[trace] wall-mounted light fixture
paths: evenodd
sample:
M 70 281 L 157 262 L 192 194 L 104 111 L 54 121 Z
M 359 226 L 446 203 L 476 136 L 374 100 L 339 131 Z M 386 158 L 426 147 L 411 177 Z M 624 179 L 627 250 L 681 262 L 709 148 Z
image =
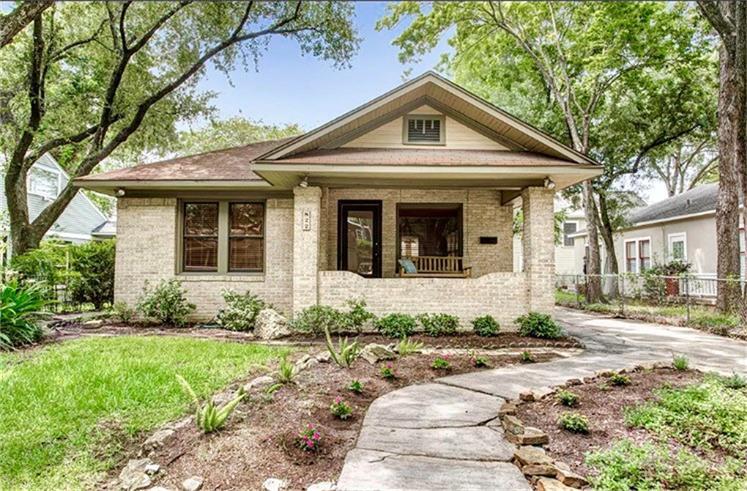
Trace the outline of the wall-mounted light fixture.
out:
M 118 188 L 115 193 L 115 194 L 117 197 L 121 197 L 125 196 L 125 190 L 121 188 Z
M 549 177 L 546 177 L 544 180 L 544 187 L 548 189 L 554 189 L 556 185 L 554 181 Z

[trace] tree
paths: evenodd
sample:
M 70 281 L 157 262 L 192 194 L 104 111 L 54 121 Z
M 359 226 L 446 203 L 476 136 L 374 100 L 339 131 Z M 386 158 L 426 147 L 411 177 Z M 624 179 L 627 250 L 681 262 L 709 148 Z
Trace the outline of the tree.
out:
M 391 28 L 407 17 L 411 21 L 395 40 L 403 62 L 414 59 L 437 46 L 441 36 L 448 33 L 455 54 L 444 58 L 444 67 L 453 72 L 457 80 L 495 103 L 509 102 L 506 107 L 547 130 L 579 152 L 591 155 L 605 165 L 605 176 L 594 184 L 587 182 L 577 188 L 583 196 L 590 246 L 587 270 L 593 275 L 601 272 L 598 233 L 601 229 L 613 272 L 617 269 L 612 243 L 613 221 L 607 205 L 608 193 L 622 176 L 634 174 L 644 165 L 650 151 L 684 137 L 701 125 L 688 110 L 689 103 L 698 98 L 700 81 L 688 75 L 688 70 L 697 66 L 696 74 L 703 74 L 712 46 L 686 4 L 597 2 L 543 3 L 493 1 L 489 2 L 434 3 L 427 11 L 422 4 L 410 3 L 391 6 L 388 15 L 379 21 L 378 28 Z M 592 277 L 587 289 L 588 300 L 595 301 L 601 297 L 601 281 Z
M 717 274 L 719 278 L 740 278 L 739 215 L 739 196 L 747 197 L 747 3 L 740 0 L 697 0 L 699 9 L 718 34 L 721 44 L 719 55 L 720 68 L 719 75 L 718 117 L 719 189 L 716 212 L 717 240 Z M 727 282 L 718 282 L 717 307 L 722 311 L 735 311 L 738 305 L 741 293 L 738 284 Z M 747 298 L 743 298 L 742 319 L 747 321 Z M 746 209 L 743 216 L 747 218 Z
M 224 73 L 241 63 L 256 62 L 267 48 L 271 38 L 281 36 L 295 41 L 302 51 L 344 67 L 360 43 L 351 21 L 352 5 L 334 2 L 183 2 L 107 2 L 55 4 L 42 15 L 35 18 L 31 32 L 23 32 L 0 52 L 0 94 L 11 94 L 0 108 L 0 148 L 8 155 L 5 183 L 14 252 L 20 253 L 35 247 L 77 192 L 71 182 L 33 222 L 29 222 L 25 183 L 29 168 L 44 152 L 52 152 L 74 179 L 89 174 L 103 160 L 120 152 L 160 148 L 165 140 L 176 140 L 176 122 L 210 115 L 210 94 L 198 91 L 196 84 L 210 63 Z
M 668 198 L 689 190 L 702 183 L 718 181 L 718 155 L 715 149 L 715 142 L 712 138 L 708 137 L 697 141 L 679 141 L 660 152 L 652 158 L 648 166 L 650 176 L 663 182 L 666 187 Z
M 14 37 L 53 3 L 53 0 L 26 0 L 19 3 L 14 10 L 5 15 L 0 15 L 0 48 L 10 43 Z

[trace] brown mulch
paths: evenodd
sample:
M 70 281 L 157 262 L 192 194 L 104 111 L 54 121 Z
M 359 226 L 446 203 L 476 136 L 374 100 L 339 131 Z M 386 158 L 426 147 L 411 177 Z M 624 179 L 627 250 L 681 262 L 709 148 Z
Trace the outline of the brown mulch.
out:
M 294 383 L 283 387 L 271 396 L 262 391 L 253 392 L 248 403 L 241 404 L 223 431 L 210 435 L 203 435 L 191 424 L 179 430 L 174 441 L 149 456 L 164 469 L 153 484 L 176 488 L 186 478 L 197 475 L 205 479 L 203 489 L 261 489 L 263 481 L 272 477 L 287 480 L 291 490 L 303 489 L 314 482 L 336 480 L 342 468 L 346 453 L 353 448 L 367 408 L 374 399 L 392 390 L 412 384 L 422 383 L 441 376 L 477 370 L 465 354 L 446 357 L 452 366 L 450 370 L 436 370 L 429 367 L 436 355 L 413 355 L 373 365 L 360 358 L 351 369 L 343 369 L 332 363 L 319 363 L 301 372 Z M 311 422 L 323 437 L 319 452 L 307 452 L 296 447 L 297 433 Z M 353 416 L 343 422 L 330 413 L 329 406 L 338 395 L 353 407 Z M 520 363 L 518 355 L 487 355 L 491 368 Z M 380 366 L 390 362 L 397 377 L 389 382 L 379 376 Z M 346 389 L 354 378 L 364 384 L 364 391 L 360 396 Z M 547 361 L 558 356 L 539 352 L 535 357 L 536 361 Z
M 625 373 L 632 380 L 629 386 L 614 386 L 608 383 L 606 377 L 597 377 L 587 382 L 565 388 L 580 397 L 576 406 L 571 408 L 561 405 L 553 393 L 537 401 L 522 404 L 518 407 L 517 415 L 526 425 L 540 428 L 548 434 L 550 442 L 544 447 L 553 457 L 570 465 L 575 472 L 587 476 L 591 470 L 584 465 L 585 453 L 606 448 L 619 439 L 627 438 L 640 443 L 649 439 L 646 430 L 627 428 L 624 422 L 624 408 L 639 405 L 656 397 L 654 391 L 662 386 L 681 387 L 699 382 L 703 377 L 702 373 L 693 370 L 679 371 L 669 368 L 658 368 L 651 370 L 640 370 Z M 556 423 L 561 414 L 569 411 L 577 412 L 586 416 L 590 424 L 590 433 L 586 435 L 573 433 L 560 429 Z

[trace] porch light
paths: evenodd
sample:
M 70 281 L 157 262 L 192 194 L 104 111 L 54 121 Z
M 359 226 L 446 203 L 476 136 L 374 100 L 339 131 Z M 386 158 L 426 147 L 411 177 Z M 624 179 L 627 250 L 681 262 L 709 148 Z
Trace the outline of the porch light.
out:
M 556 184 L 555 183 L 553 180 L 548 177 L 547 176 L 544 180 L 544 187 L 548 189 L 554 189 Z
M 115 193 L 117 197 L 121 197 L 125 196 L 125 190 L 122 188 L 118 188 Z
M 307 188 L 308 186 L 308 176 L 304 176 L 302 180 L 299 184 L 299 186 L 303 188 Z

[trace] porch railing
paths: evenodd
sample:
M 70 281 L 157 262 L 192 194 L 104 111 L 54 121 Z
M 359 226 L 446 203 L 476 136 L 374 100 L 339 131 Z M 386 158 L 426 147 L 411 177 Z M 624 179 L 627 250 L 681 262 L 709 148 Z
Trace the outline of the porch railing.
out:
M 412 261 L 415 266 L 417 273 L 408 274 L 401 270 L 401 276 L 431 275 L 435 276 L 440 275 L 459 276 L 470 277 L 471 268 L 465 266 L 464 258 L 459 256 L 409 256 L 404 258 Z

